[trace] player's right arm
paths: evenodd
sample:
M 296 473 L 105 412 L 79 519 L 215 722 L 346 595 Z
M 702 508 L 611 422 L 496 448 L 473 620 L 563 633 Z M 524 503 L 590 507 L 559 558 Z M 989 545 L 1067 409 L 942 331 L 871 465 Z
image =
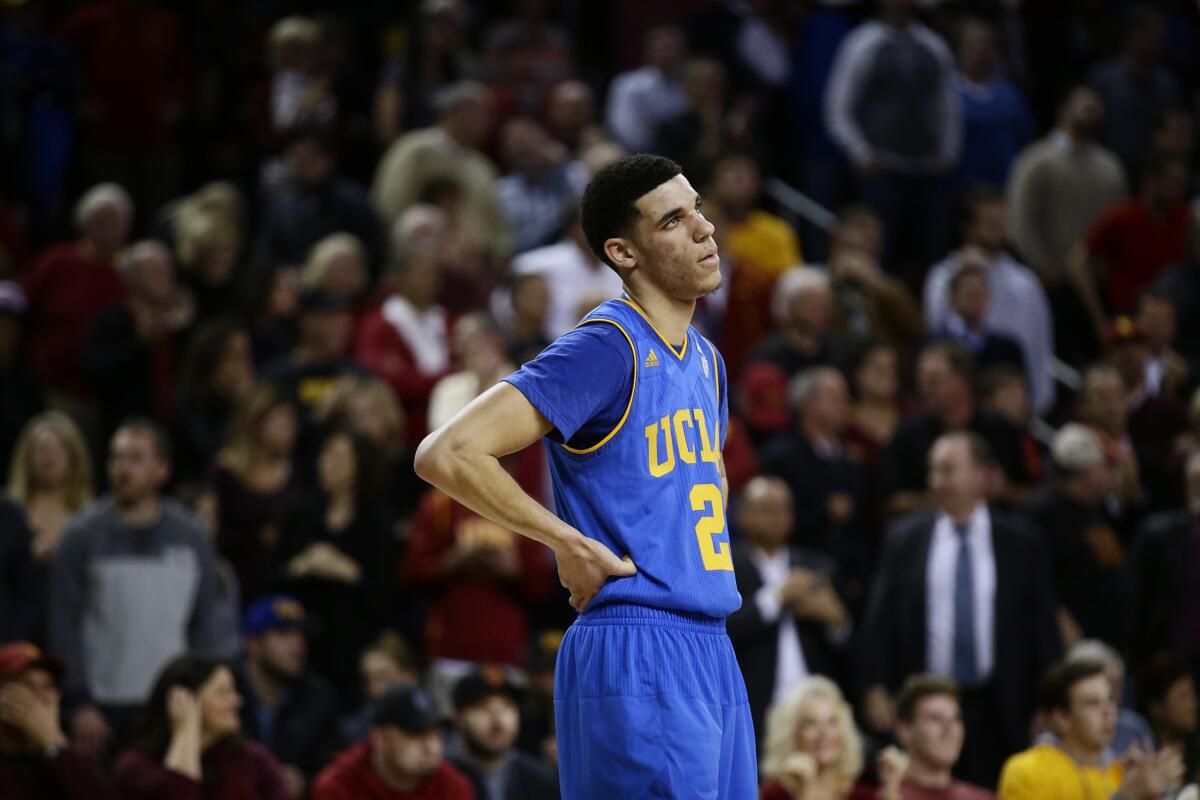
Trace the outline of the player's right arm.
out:
M 588 538 L 553 514 L 525 492 L 500 464 L 499 458 L 529 446 L 547 434 L 554 427 L 520 390 L 503 381 L 479 396 L 441 428 L 426 437 L 417 450 L 414 467 L 419 476 L 475 512 L 501 526 L 547 545 L 556 553 L 561 583 L 571 591 L 571 605 L 581 612 L 610 576 L 629 576 L 637 571 L 631 562 L 621 560 L 600 542 Z

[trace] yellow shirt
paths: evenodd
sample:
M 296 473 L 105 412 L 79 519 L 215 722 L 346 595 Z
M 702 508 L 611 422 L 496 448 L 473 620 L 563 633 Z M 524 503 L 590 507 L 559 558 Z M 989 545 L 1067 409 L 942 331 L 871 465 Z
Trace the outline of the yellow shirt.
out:
M 743 222 L 726 226 L 721 244 L 727 245 L 735 260 L 752 263 L 773 276 L 777 276 L 787 269 L 803 262 L 796 233 L 786 221 L 763 210 L 753 210 Z
M 1011 757 L 1005 764 L 1001 773 L 997 796 L 998 800 L 1106 800 L 1117 791 L 1122 781 L 1123 773 L 1120 763 L 1114 760 L 1102 767 L 1082 765 L 1075 762 L 1065 751 L 1051 744 L 1041 744 Z

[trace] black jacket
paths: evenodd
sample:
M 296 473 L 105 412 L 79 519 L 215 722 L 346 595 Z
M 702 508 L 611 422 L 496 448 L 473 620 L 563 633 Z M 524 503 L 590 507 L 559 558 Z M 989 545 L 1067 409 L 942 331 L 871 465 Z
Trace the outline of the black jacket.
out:
M 510 753 L 510 762 L 505 766 L 506 773 L 503 800 L 558 800 L 560 793 L 555 775 L 544 765 L 532 757 L 514 748 Z M 474 763 L 460 756 L 451 759 L 452 763 L 466 776 L 472 785 L 477 800 L 491 800 L 486 790 L 482 772 Z
M 340 711 L 336 695 L 327 682 L 316 674 L 307 672 L 289 689 L 276 715 L 270 736 L 266 736 L 259 723 L 259 700 L 247 677 L 244 664 L 239 666 L 235 673 L 238 689 L 244 700 L 241 710 L 242 732 L 269 749 L 281 764 L 299 768 L 311 781 L 341 748 L 340 726 Z
M 1181 611 L 1185 591 L 1200 591 L 1200 587 L 1188 587 L 1192 553 L 1190 541 L 1193 528 L 1197 523 L 1197 517 L 1184 509 L 1155 515 L 1146 520 L 1135 541 L 1132 556 L 1135 589 L 1133 651 L 1137 658 L 1145 658 L 1172 646 L 1172 636 Z

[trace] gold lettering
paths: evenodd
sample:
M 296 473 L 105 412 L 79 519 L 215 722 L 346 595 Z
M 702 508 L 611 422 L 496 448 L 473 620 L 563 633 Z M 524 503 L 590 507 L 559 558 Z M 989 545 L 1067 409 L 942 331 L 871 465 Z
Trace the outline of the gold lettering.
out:
M 658 425 L 652 424 L 645 428 L 645 433 L 648 445 L 648 463 L 650 474 L 654 477 L 661 477 L 672 471 L 675 466 L 675 454 L 669 417 L 663 416 Z M 660 426 L 665 436 L 665 449 L 666 457 L 664 461 L 658 462 L 658 430 Z
M 686 464 L 696 464 L 695 453 L 683 431 L 683 427 L 685 423 L 689 428 L 694 427 L 690 410 L 682 409 L 675 412 L 673 419 L 674 433 L 681 460 Z
M 713 442 L 710 438 L 707 427 L 704 413 L 702 409 L 697 408 L 692 411 L 698 429 L 700 434 L 701 456 L 701 461 L 709 463 L 716 463 L 719 459 L 719 452 L 713 448 Z

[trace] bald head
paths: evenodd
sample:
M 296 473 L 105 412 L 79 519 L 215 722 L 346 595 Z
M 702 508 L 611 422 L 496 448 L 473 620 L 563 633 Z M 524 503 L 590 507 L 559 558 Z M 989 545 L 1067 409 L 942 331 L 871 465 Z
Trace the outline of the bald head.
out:
M 778 477 L 759 476 L 750 480 L 743 489 L 738 508 L 738 519 L 741 535 L 753 544 L 764 549 L 773 550 L 785 544 L 792 532 L 794 519 L 791 493 L 786 483 Z

